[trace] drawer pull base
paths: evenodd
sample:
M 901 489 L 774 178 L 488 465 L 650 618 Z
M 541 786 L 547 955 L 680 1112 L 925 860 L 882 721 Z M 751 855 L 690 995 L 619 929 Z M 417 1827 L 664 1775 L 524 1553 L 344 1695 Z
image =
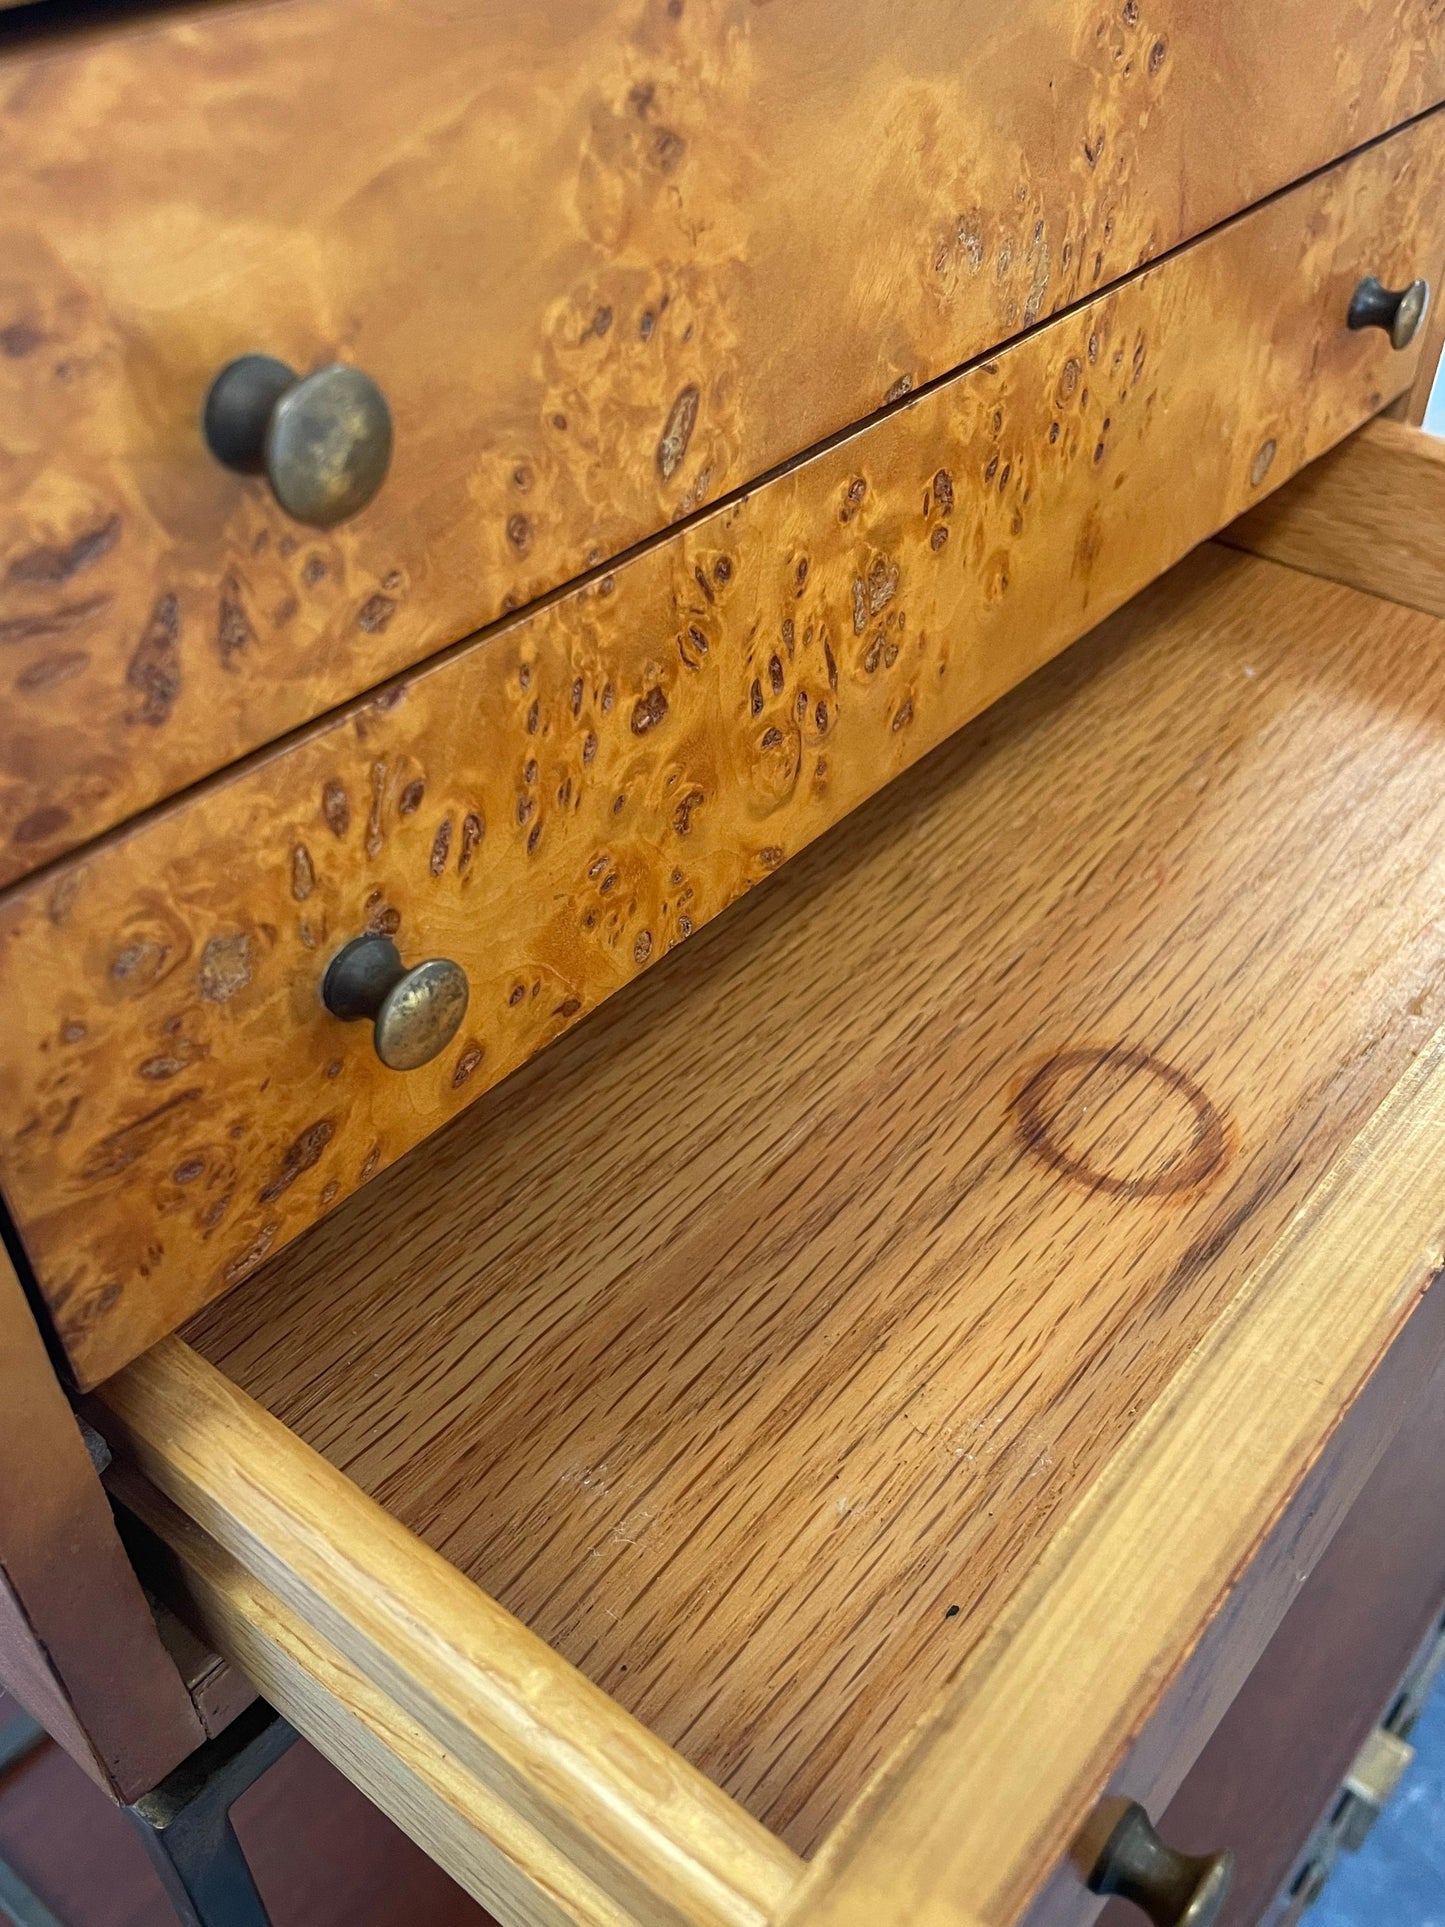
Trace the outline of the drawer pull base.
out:
M 1164 1845 L 1142 1805 L 1131 1801 L 1109 1836 L 1087 1881 L 1090 1891 L 1102 1895 L 1116 1895 L 1137 1905 L 1156 1927 L 1211 1927 L 1221 1913 L 1234 1867 L 1231 1853 L 1195 1857 L 1177 1852 Z
M 297 521 L 316 527 L 332 527 L 358 513 L 379 491 L 390 464 L 393 425 L 386 399 L 374 381 L 361 370 L 334 364 L 301 379 L 285 363 L 265 355 L 246 355 L 230 363 L 215 377 L 203 407 L 203 434 L 212 454 L 225 466 L 243 474 L 264 474 L 280 506 Z
M 1389 291 L 1372 275 L 1361 281 L 1355 290 L 1348 312 L 1348 325 L 1353 331 L 1376 326 L 1387 333 L 1395 350 L 1404 350 L 1414 341 L 1429 306 L 1430 290 L 1427 280 L 1415 279 L 1402 291 Z
M 382 1063 L 395 1070 L 412 1070 L 434 1059 L 454 1037 L 468 1008 L 469 988 L 466 972 L 448 959 L 429 959 L 409 969 L 404 966 L 395 945 L 388 938 L 372 935 L 352 940 L 333 959 L 323 980 L 322 999 L 331 1014 L 345 1021 L 372 1019 L 375 1048 Z

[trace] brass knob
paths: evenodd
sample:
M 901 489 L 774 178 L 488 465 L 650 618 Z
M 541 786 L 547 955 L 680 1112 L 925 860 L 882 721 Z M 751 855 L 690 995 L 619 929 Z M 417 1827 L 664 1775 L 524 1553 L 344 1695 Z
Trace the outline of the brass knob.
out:
M 1086 1885 L 1095 1894 L 1116 1895 L 1137 1905 L 1156 1927 L 1214 1927 L 1226 1899 L 1233 1870 L 1233 1855 L 1189 1856 L 1170 1849 L 1161 1840 L 1142 1805 L 1130 1801 L 1105 1842 Z
M 1415 279 L 1399 292 L 1387 289 L 1372 275 L 1361 281 L 1352 296 L 1347 318 L 1349 327 L 1354 330 L 1377 326 L 1388 333 L 1395 350 L 1403 350 L 1413 341 L 1425 317 L 1430 297 L 1429 283 L 1423 279 Z
M 376 1052 L 382 1063 L 395 1070 L 412 1070 L 434 1059 L 456 1035 L 468 1006 L 469 986 L 465 970 L 447 959 L 430 959 L 407 970 L 390 938 L 372 935 L 352 940 L 334 957 L 323 980 L 322 999 L 329 1012 L 344 1020 L 372 1019 Z
M 265 355 L 246 355 L 228 364 L 214 379 L 203 407 L 203 430 L 208 447 L 220 463 L 242 474 L 265 474 L 281 507 L 298 522 L 328 528 L 354 515 L 375 497 L 389 468 L 393 429 L 386 399 L 373 380 L 358 369 L 336 364 L 302 378 L 282 362 Z

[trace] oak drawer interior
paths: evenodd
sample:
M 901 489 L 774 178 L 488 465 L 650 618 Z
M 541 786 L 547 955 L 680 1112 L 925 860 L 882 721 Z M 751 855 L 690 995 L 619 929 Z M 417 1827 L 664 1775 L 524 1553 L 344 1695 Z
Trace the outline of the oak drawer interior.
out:
M 811 1851 L 878 1761 L 996 1626 L 1070 1513 L 1439 1025 L 1445 868 L 1445 625 L 1432 618 L 1211 545 L 988 713 L 676 954 L 191 1324 L 187 1343 L 799 1851 Z

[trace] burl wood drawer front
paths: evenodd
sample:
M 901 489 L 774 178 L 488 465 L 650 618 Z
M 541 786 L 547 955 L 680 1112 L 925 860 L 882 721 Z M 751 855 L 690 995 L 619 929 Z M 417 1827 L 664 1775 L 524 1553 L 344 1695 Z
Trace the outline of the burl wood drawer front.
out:
M 78 1378 L 94 1383 L 213 1296 L 782 863 L 784 859 L 1408 382 L 1414 357 L 1343 323 L 1353 287 L 1369 271 L 1397 286 L 1434 260 L 1445 143 L 1433 118 L 1268 205 L 692 527 L 7 896 L 0 906 L 0 1180 Z M 392 935 L 406 960 L 452 958 L 470 977 L 471 1006 L 452 1046 L 404 1076 L 379 1064 L 367 1025 L 338 1023 L 321 1005 L 318 986 L 337 947 L 366 930 Z
M 14 878 L 499 617 L 1445 96 L 1445 29 L 1433 0 L 1225 0 L 1204 8 L 1185 0 L 907 0 L 887 13 L 820 0 L 551 0 L 521 7 L 494 0 L 288 0 L 155 14 L 106 31 L 33 40 L 26 8 L 0 29 L 0 639 L 6 714 L 0 737 L 0 879 Z M 287 520 L 261 479 L 241 479 L 206 453 L 198 419 L 211 378 L 234 357 L 252 352 L 310 371 L 339 360 L 369 373 L 388 398 L 396 430 L 392 470 L 371 506 L 329 533 Z

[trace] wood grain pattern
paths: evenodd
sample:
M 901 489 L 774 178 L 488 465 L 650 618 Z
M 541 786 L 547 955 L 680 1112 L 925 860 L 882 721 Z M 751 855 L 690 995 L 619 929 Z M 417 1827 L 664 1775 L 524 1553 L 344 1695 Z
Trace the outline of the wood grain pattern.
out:
M 796 1883 L 800 1865 L 773 1837 L 592 1685 L 179 1340 L 163 1341 L 100 1394 L 107 1433 L 155 1485 L 299 1616 L 347 1655 L 446 1750 L 456 1780 L 470 1774 L 491 1794 L 493 1850 L 515 1855 L 524 1871 L 541 1865 L 554 1892 L 560 1865 L 570 1863 L 614 1914 L 657 1927 L 766 1927 Z
M 1445 30 L 1438 1 L 1192 0 L 906 0 L 887 19 L 820 0 L 553 0 L 520 8 L 497 1 L 289 0 L 283 5 L 170 9 L 105 30 L 35 41 L 21 13 L 0 31 L 0 643 L 8 715 L 0 741 L 0 876 L 12 878 L 380 681 L 1288 183 L 1438 102 L 1445 93 Z M 263 489 L 212 463 L 196 429 L 208 381 L 233 355 L 260 350 L 307 369 L 340 358 L 366 367 L 389 395 L 398 429 L 394 468 L 381 498 L 352 525 L 323 537 L 286 522 Z
M 1334 1431 L 1405 1318 L 1441 1269 L 1445 1162 L 1445 1032 L 1439 1033 L 1315 1194 L 1059 1532 L 1002 1625 L 961 1675 L 926 1727 L 891 1762 L 820 1857 L 784 1920 L 813 1927 L 958 1926 L 960 1896 L 983 1927 L 1008 1927 L 1065 1848 L 1108 1771 L 1158 1699 L 1163 1656 L 1184 1655 L 1248 1564 L 1277 1509 Z
M 448 659 L 0 902 L 0 988 L 13 1019 L 0 1033 L 0 1178 L 77 1377 L 92 1384 L 214 1295 L 535 1052 L 1236 512 L 1365 417 L 1410 369 L 1380 334 L 1354 335 L 1339 320 L 1381 233 L 1398 263 L 1436 232 L 1445 168 L 1441 123 L 1431 119 L 1263 209 L 585 588 Z M 401 1078 L 376 1062 L 365 1026 L 340 1026 L 320 1007 L 318 985 L 332 951 L 366 927 L 394 932 L 406 956 L 450 955 L 471 975 L 467 1026 L 436 1063 Z
M 108 1504 L 9 1258 L 0 1249 L 0 1681 L 102 1787 L 118 1799 L 131 1800 L 150 1789 L 201 1743 L 204 1734 L 181 1677 L 165 1649 L 118 1536 Z
M 1445 883 L 1445 630 L 1429 618 L 1215 547 L 1201 552 L 703 935 L 205 1314 L 188 1336 L 230 1376 L 793 1845 L 805 1853 L 1004 1609 L 1051 1533 L 1442 1017 L 1439 903 Z
M 1373 420 L 1222 532 L 1222 541 L 1438 616 L 1445 616 L 1445 440 L 1392 420 Z
M 123 1462 L 110 1473 L 113 1490 L 162 1534 L 175 1556 L 176 1599 L 321 1749 L 476 1896 L 516 1927 L 553 1927 L 560 1918 L 588 1927 L 621 1927 L 622 1915 L 586 1878 L 459 1763 L 454 1750 L 404 1712 L 372 1678 Z M 1300 1585 L 1401 1418 L 1445 1356 L 1445 1295 L 1434 1293 L 1408 1325 L 1348 1415 L 1230 1599 L 1223 1645 L 1207 1664 L 1208 1683 L 1196 1677 L 1184 1719 L 1171 1707 L 1153 1716 L 1143 1773 L 1132 1776 L 1127 1791 L 1151 1801 L 1160 1793 L 1160 1769 L 1178 1779 L 1194 1727 L 1216 1714 Z M 193 1406 L 183 1433 L 206 1441 L 206 1491 L 197 1510 L 216 1519 L 235 1540 L 234 1486 L 214 1471 L 234 1450 L 233 1392 L 226 1390 L 209 1425 L 195 1406 L 196 1360 L 181 1347 L 166 1346 L 129 1380 L 121 1395 L 144 1405 L 146 1429 L 174 1487 L 195 1504 L 194 1481 L 178 1465 L 192 1450 L 179 1442 L 168 1408 L 180 1386 Z M 265 1489 L 290 1486 L 296 1460 L 310 1457 L 293 1439 L 279 1447 L 272 1426 L 258 1456 L 252 1443 L 245 1456 Z M 356 1509 L 343 1502 L 330 1527 L 343 1561 L 375 1565 L 379 1547 L 355 1537 Z M 1068 1921 L 1081 1921 L 1093 1912 L 1074 1883 Z M 268 1532 L 266 1565 L 287 1554 L 285 1543 Z M 427 1598 L 426 1572 L 396 1575 Z M 159 1373 L 160 1397 L 145 1388 L 149 1369 Z M 1173 1728 L 1161 1749 L 1156 1727 Z

